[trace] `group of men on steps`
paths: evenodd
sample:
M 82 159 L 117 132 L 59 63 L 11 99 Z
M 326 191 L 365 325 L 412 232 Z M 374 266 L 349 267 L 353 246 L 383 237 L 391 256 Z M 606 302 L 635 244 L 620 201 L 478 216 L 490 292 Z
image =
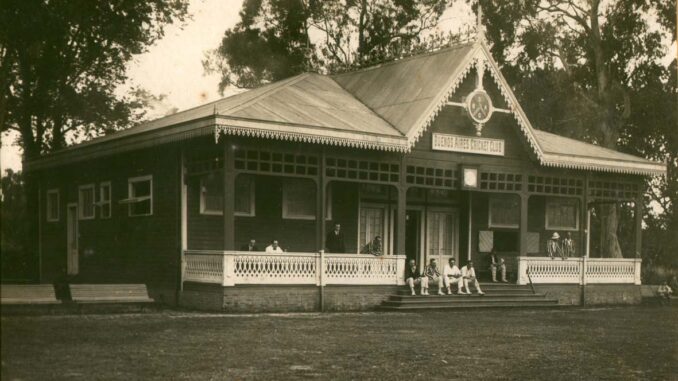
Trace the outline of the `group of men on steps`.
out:
M 438 295 L 445 295 L 442 288 L 446 288 L 448 295 L 452 295 L 452 286 L 456 284 L 457 290 L 457 294 L 463 295 L 471 294 L 469 286 L 469 282 L 473 285 L 479 295 L 485 295 L 481 289 L 475 273 L 473 262 L 471 261 L 460 269 L 456 264 L 454 258 L 450 258 L 449 263 L 445 265 L 442 274 L 439 270 L 436 259 L 431 259 L 429 265 L 425 267 L 424 271 L 420 272 L 415 260 L 411 258 L 406 269 L 405 279 L 410 289 L 412 295 L 416 295 L 415 289 L 415 285 L 420 285 L 420 295 L 429 295 L 429 287 L 434 284 L 438 289 Z M 501 281 L 505 281 L 505 272 L 501 272 L 504 277 Z

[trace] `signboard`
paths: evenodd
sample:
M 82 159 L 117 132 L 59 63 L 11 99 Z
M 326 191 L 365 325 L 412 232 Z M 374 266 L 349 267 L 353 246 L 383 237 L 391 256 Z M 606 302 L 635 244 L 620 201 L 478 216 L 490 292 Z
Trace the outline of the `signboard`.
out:
M 432 148 L 434 150 L 470 153 L 499 156 L 504 156 L 504 140 L 457 135 L 447 134 L 433 133 Z

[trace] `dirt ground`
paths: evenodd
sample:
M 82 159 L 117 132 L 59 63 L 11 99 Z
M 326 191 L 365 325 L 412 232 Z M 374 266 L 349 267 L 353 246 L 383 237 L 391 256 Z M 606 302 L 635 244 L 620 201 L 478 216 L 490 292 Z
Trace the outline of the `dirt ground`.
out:
M 517 310 L 482 310 L 405 313 L 376 313 L 222 315 L 168 311 L 140 314 L 64 316 L 2 316 L 2 380 L 40 380 L 61 379 L 84 380 L 216 380 L 357 379 L 361 380 L 508 379 L 591 380 L 599 379 L 630 380 L 678 380 L 678 306 L 669 307 L 651 306 Z

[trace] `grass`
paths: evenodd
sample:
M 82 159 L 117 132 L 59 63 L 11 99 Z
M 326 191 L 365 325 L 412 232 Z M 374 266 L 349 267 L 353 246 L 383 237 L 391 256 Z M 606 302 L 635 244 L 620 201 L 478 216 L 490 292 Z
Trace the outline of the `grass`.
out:
M 678 307 L 633 306 L 597 308 L 539 310 L 476 310 L 443 312 L 250 315 L 225 315 L 173 312 L 143 314 L 23 317 L 2 317 L 2 380 L 47 380 L 51 379 L 100 380 L 158 379 L 162 380 L 317 379 L 477 379 L 532 379 L 577 380 L 608 379 L 636 380 L 641 379 L 678 380 Z

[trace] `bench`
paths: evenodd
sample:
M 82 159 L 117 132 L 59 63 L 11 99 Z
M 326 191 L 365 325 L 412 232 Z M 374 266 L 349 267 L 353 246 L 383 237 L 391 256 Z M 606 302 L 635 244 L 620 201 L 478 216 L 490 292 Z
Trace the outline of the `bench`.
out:
M 49 284 L 39 284 L 37 285 L 4 285 L 0 286 L 0 303 L 3 305 L 15 305 L 58 304 L 62 302 L 57 299 L 53 285 Z
M 72 301 L 79 304 L 98 303 L 152 303 L 155 301 L 148 296 L 147 288 L 145 284 L 72 284 L 69 286 Z

